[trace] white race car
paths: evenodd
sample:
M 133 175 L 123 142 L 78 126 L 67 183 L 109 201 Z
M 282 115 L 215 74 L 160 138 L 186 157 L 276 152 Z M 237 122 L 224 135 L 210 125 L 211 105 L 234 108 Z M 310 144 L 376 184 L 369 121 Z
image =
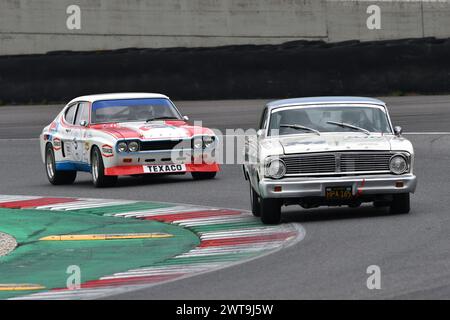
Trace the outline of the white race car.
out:
M 44 162 L 48 179 L 53 185 L 70 184 L 74 182 L 78 171 L 91 172 L 93 183 L 96 187 L 114 186 L 119 176 L 128 175 L 135 176 L 155 174 L 182 174 L 190 171 L 194 179 L 212 179 L 220 169 L 214 158 L 218 138 L 211 129 L 189 125 L 187 117 L 183 117 L 168 97 L 160 94 L 138 93 L 126 93 L 124 94 L 108 94 L 79 97 L 69 102 L 51 124 L 43 129 L 40 139 L 42 158 Z
M 410 193 L 416 192 L 417 180 L 413 170 L 414 164 L 414 148 L 410 141 L 403 137 L 401 128 L 393 126 L 385 103 L 377 99 L 357 97 L 316 97 L 274 101 L 266 105 L 263 111 L 257 138 L 249 141 L 246 147 L 246 156 L 247 162 L 244 166 L 245 177 L 249 182 L 250 197 L 253 215 L 261 217 L 263 223 L 279 223 L 281 218 L 281 206 L 298 204 L 307 209 L 323 206 L 336 206 L 347 205 L 351 207 L 357 207 L 366 202 L 372 202 L 375 207 L 390 207 L 391 213 L 408 213 L 410 209 Z

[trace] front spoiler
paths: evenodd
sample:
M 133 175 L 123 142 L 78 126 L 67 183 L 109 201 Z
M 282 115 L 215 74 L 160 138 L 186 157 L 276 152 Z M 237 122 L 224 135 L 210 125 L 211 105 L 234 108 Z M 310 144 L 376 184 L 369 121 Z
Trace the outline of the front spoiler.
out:
M 324 197 L 326 187 L 335 186 L 352 186 L 353 195 L 397 194 L 400 193 L 414 193 L 417 185 L 417 177 L 412 174 L 398 176 L 393 175 L 356 176 L 346 177 L 305 178 L 288 178 L 277 180 L 264 179 L 259 182 L 259 191 L 261 197 L 266 198 L 292 198 L 315 197 Z M 281 192 L 275 192 L 275 187 L 281 187 Z M 399 182 L 403 182 L 403 187 L 395 186 Z
M 132 165 L 128 166 L 118 166 L 107 168 L 105 168 L 105 176 L 121 176 L 134 175 L 155 174 L 159 173 L 148 173 L 144 171 L 144 165 Z M 186 164 L 186 172 L 217 172 L 221 170 L 218 164 Z M 182 172 L 175 172 L 172 174 L 180 173 L 184 173 Z M 166 174 L 171 174 L 170 172 Z

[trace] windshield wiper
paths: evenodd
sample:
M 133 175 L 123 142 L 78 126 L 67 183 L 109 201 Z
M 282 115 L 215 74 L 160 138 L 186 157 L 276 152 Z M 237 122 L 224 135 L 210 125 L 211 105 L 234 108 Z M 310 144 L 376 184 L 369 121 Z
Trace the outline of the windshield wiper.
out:
M 312 128 L 307 127 L 299 125 L 291 124 L 280 124 L 280 127 L 291 128 L 299 130 L 309 131 L 315 133 L 315 134 L 320 135 L 320 133 L 319 131 Z
M 343 122 L 327 121 L 328 124 L 331 124 L 336 125 L 342 127 L 344 127 L 356 130 L 363 132 L 368 135 L 372 134 L 367 130 L 363 128 L 346 123 Z
M 179 119 L 175 117 L 163 116 L 161 117 L 157 117 L 151 118 L 146 120 L 146 122 L 149 122 L 157 120 L 179 120 Z

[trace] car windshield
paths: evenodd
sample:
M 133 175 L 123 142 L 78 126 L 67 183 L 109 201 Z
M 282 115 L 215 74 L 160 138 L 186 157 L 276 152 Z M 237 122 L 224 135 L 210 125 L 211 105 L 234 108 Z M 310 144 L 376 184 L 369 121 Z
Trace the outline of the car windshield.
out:
M 387 114 L 380 107 L 360 106 L 316 106 L 312 107 L 290 107 L 275 109 L 272 113 L 269 125 L 269 135 L 285 135 L 303 133 L 314 134 L 328 132 L 359 132 L 368 134 L 373 133 L 392 133 L 388 120 Z
M 93 102 L 92 108 L 92 123 L 110 123 L 121 122 L 144 121 L 160 120 L 165 119 L 173 119 L 180 120 L 181 118 L 179 113 L 173 104 L 168 99 L 154 98 L 148 99 L 106 100 Z

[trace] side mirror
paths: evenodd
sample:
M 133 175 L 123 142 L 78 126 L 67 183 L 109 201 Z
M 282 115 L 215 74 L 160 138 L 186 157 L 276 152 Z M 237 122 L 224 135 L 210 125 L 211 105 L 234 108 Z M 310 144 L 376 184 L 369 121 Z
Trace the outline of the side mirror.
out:
M 189 117 L 188 116 L 184 116 L 181 118 L 185 121 L 189 121 Z
M 258 139 L 259 138 L 263 136 L 264 134 L 264 130 L 263 129 L 259 129 L 256 134 L 257 134 Z
M 402 127 L 398 126 L 395 126 L 394 128 L 394 132 L 396 136 L 400 136 L 402 133 L 403 132 Z
M 80 126 L 85 127 L 89 126 L 88 125 L 88 122 L 86 120 L 82 120 L 81 122 L 80 120 Z

